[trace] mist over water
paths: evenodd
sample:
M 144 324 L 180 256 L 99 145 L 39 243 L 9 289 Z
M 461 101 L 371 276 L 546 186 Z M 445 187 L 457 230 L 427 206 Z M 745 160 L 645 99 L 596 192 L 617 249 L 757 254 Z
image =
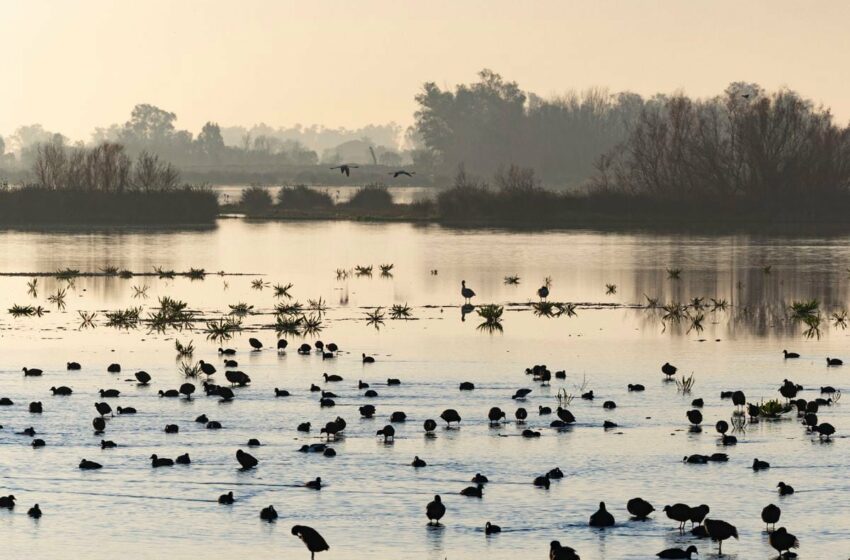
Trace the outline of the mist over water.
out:
M 37 299 L 27 295 L 28 276 L 0 277 L 0 397 L 10 397 L 16 405 L 0 408 L 0 495 L 15 494 L 19 507 L 0 511 L 0 531 L 8 557 L 68 558 L 90 555 L 148 558 L 308 556 L 289 529 L 296 523 L 318 528 L 332 547 L 319 558 L 544 558 L 552 538 L 575 548 L 583 559 L 648 558 L 665 547 L 697 544 L 702 558 L 716 555 L 716 545 L 681 535 L 660 509 L 675 502 L 710 505 L 710 516 L 736 524 L 742 538 L 723 543 L 726 558 L 774 558 L 759 513 L 770 502 L 782 507 L 781 523 L 801 540 L 800 558 L 847 558 L 849 490 L 841 475 L 850 467 L 844 435 L 850 417 L 842 400 L 818 414 L 839 429 L 831 444 L 817 442 L 794 417 L 749 425 L 734 447 L 720 448 L 713 423 L 730 417 L 734 406 L 719 393 L 740 388 L 752 403 L 774 398 L 784 377 L 804 386 L 803 398 L 814 399 L 823 384 L 846 390 L 844 369 L 826 367 L 825 356 L 846 357 L 848 332 L 826 321 L 828 314 L 847 307 L 849 246 L 847 237 L 720 236 L 448 229 L 434 225 L 331 223 L 260 223 L 221 219 L 215 228 L 191 230 L 92 229 L 8 230 L 0 234 L 0 272 L 49 272 L 68 267 L 90 272 L 109 265 L 133 271 L 207 269 L 205 280 L 81 277 L 72 282 L 40 277 Z M 185 301 L 205 317 L 218 318 L 239 301 L 255 306 L 243 322 L 246 331 L 221 344 L 207 340 L 202 330 L 160 333 L 105 327 L 104 311 L 139 305 L 148 310 L 164 295 Z M 285 355 L 274 352 L 273 290 L 251 288 L 257 277 L 272 284 L 292 282 L 296 301 L 323 298 L 329 307 L 318 339 L 339 344 L 342 351 L 334 361 L 296 354 L 299 338 L 293 338 Z M 236 347 L 239 367 L 253 379 L 229 404 L 198 394 L 190 401 L 155 396 L 184 382 L 174 350 L 174 338 L 195 343 L 195 357 L 219 365 L 218 346 Z M 728 300 L 726 311 L 705 310 L 704 331 L 662 321 L 662 310 L 645 309 L 646 296 L 684 304 L 697 297 Z M 109 404 L 138 408 L 138 415 L 110 418 L 103 438 L 117 441 L 118 449 L 102 450 L 91 426 L 98 389 L 122 390 Z M 583 383 L 598 398 L 569 405 L 578 422 L 562 433 L 547 427 L 553 416 L 537 416 L 538 405 L 556 407 L 559 388 L 575 394 Z M 478 292 L 474 302 L 505 305 L 502 333 L 481 332 L 477 313 L 461 314 L 460 280 Z M 785 313 L 792 300 L 819 298 L 824 315 L 821 336 L 807 339 Z M 318 428 L 339 415 L 349 424 L 333 458 L 296 452 L 302 444 L 318 442 Z M 552 280 L 550 300 L 579 303 L 576 317 L 539 318 L 528 307 L 547 276 Z M 413 320 L 386 320 L 379 330 L 365 322 L 365 310 L 407 303 L 413 308 Z M 681 395 L 659 372 L 666 360 L 697 379 L 692 395 Z M 233 454 L 254 436 L 264 444 L 250 450 L 261 462 L 255 471 L 240 472 Z M 650 501 L 657 511 L 648 522 L 630 521 L 624 503 L 637 495 Z M 438 493 L 449 508 L 441 529 L 427 528 L 424 507 Z M 541 363 L 568 376 L 545 387 L 531 380 L 524 368 Z M 586 526 L 599 501 L 605 501 L 618 524 L 603 531 Z M 689 433 L 685 413 L 697 396 L 705 399 L 703 433 Z M 388 446 L 374 435 L 398 409 L 408 414 Z M 481 500 L 458 495 L 477 471 L 491 478 Z M 519 405 L 529 409 L 527 427 L 542 431 L 540 439 L 523 439 L 512 415 Z M 151 469 L 150 454 L 173 458 L 188 451 L 192 465 Z M 729 463 L 682 464 L 683 455 L 728 452 Z M 558 466 L 566 475 L 547 490 L 532 487 L 532 478 Z M 5 311 L 15 303 L 48 308 L 44 317 L 14 318 Z M 460 429 L 446 430 L 437 417 L 446 408 L 456 408 L 463 418 Z M 335 408 L 320 409 L 311 383 L 338 394 Z M 374 276 L 337 279 L 336 270 L 372 264 Z M 494 405 L 506 410 L 510 423 L 489 428 L 486 413 Z M 32 425 L 48 445 L 38 450 L 16 432 Z M 261 522 L 258 511 L 272 503 L 282 516 L 275 524 Z M 68 289 L 64 312 L 45 300 L 60 287 Z M 192 421 L 202 412 L 225 427 L 214 432 Z M 79 310 L 97 313 L 96 328 L 80 328 Z M 153 375 L 150 388 L 127 381 L 140 369 Z M 427 417 L 439 420 L 435 438 L 424 438 L 422 423 Z M 102 471 L 80 471 L 76 466 L 83 457 L 104 464 Z M 298 486 L 318 475 L 328 485 L 318 493 Z M 796 487 L 796 495 L 779 498 L 775 488 L 780 479 Z M 378 407 L 375 419 L 360 419 L 357 407 L 369 403 Z M 356 385 L 361 378 L 380 393 L 366 400 Z M 754 457 L 771 462 L 770 470 L 755 473 L 749 468 Z M 233 507 L 216 504 L 217 496 L 232 490 L 237 500 Z M 483 527 L 488 520 L 504 528 L 501 534 L 485 538 Z M 51 397 L 50 386 L 72 386 L 71 397 Z M 34 502 L 46 513 L 38 522 L 24 515 Z M 534 389 L 524 403 L 510 399 L 521 386 Z M 250 353 L 248 336 L 260 338 L 268 348 Z M 23 366 L 43 368 L 42 378 L 24 378 Z M 782 361 L 782 348 L 802 353 L 801 360 Z M 43 415 L 26 412 L 30 401 L 43 401 Z M 322 383 L 324 372 L 343 376 L 341 383 Z M 381 263 L 394 263 L 391 278 L 379 275 Z M 409 466 L 415 454 L 429 463 L 423 470 Z M 647 385 L 644 393 L 628 393 L 628 382 Z M 295 431 L 303 421 L 313 422 L 311 435 Z M 274 387 L 289 389 L 291 398 L 274 398 Z M 82 371 L 66 372 L 66 361 L 80 361 Z M 134 298 L 133 286 L 145 286 L 148 298 Z M 457 390 L 461 381 L 476 383 L 472 393 Z M 671 266 L 683 269 L 679 281 L 668 278 Z M 360 353 L 376 356 L 376 364 L 361 364 Z M 161 431 L 169 423 L 179 424 L 179 435 Z M 517 287 L 503 283 L 510 274 L 521 277 Z M 122 365 L 121 374 L 106 373 L 113 361 Z M 605 419 L 619 423 L 618 429 L 602 430 Z M 389 377 L 402 379 L 399 387 L 385 386 Z M 617 409 L 603 410 L 605 400 L 616 401 Z M 217 271 L 250 275 L 217 277 Z M 222 366 L 212 381 L 224 382 Z

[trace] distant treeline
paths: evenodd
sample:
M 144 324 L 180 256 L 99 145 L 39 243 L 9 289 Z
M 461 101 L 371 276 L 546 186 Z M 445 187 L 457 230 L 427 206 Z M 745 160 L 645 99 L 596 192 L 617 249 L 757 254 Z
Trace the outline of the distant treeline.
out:
M 32 171 L 34 182 L 12 188 L 6 183 L 0 184 L 0 224 L 88 223 L 143 224 L 193 224 L 214 222 L 219 212 L 215 194 L 208 189 L 180 185 L 180 177 L 175 167 L 160 160 L 158 156 L 143 152 L 133 161 L 121 144 L 104 143 L 92 148 L 69 148 L 57 143 L 48 143 L 37 146 Z

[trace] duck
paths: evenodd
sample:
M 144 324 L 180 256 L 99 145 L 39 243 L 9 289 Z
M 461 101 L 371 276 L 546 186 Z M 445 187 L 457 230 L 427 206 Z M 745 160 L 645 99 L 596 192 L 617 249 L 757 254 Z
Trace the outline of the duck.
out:
M 0 508 L 5 509 L 13 509 L 15 506 L 15 501 L 16 499 L 14 495 L 9 495 L 7 496 L 0 496 Z
M 377 431 L 376 435 L 383 437 L 385 443 L 389 442 L 390 440 L 394 440 L 395 430 L 392 426 L 386 425 L 381 429 Z
M 94 404 L 96 410 L 101 417 L 105 416 L 112 413 L 112 408 L 108 403 L 104 402 L 99 402 Z
M 31 445 L 34 448 L 40 448 L 44 447 L 47 443 L 42 439 L 36 438 L 32 440 Z
M 429 521 L 429 525 L 439 525 L 439 521 L 443 518 L 446 512 L 446 506 L 442 503 L 440 495 L 435 495 L 432 501 L 426 505 L 426 516 Z
M 441 413 L 440 418 L 446 422 L 449 427 L 452 422 L 457 423 L 461 423 L 461 418 L 457 411 L 453 409 L 446 409 Z
M 167 424 L 164 428 L 164 432 L 167 434 L 174 434 L 179 433 L 179 426 L 175 424 Z
M 546 476 L 551 479 L 560 479 L 564 478 L 564 475 L 560 468 L 556 467 L 547 472 Z
M 541 437 L 541 432 L 529 429 L 524 429 L 522 433 L 521 432 L 522 437 L 527 438 L 537 438 Z
M 703 420 L 703 415 L 699 410 L 693 409 L 688 411 L 687 411 L 686 415 L 690 423 L 695 426 L 699 426 Z
M 109 440 L 101 440 L 101 449 L 106 450 L 104 449 L 109 449 L 116 448 L 117 444 L 113 441 Z
M 698 554 L 698 550 L 696 546 L 691 545 L 687 549 L 675 548 L 666 549 L 656 554 L 659 558 L 668 559 L 690 559 L 692 554 Z
M 82 459 L 79 465 L 79 469 L 84 470 L 94 470 L 101 469 L 102 465 L 96 462 L 87 460 L 88 459 Z
M 325 380 L 326 384 L 328 382 L 337 382 L 344 381 L 342 377 L 338 375 L 330 375 L 324 372 L 323 376 Z
M 490 535 L 500 533 L 502 530 L 500 526 L 493 524 L 488 520 L 485 525 L 485 535 Z
M 390 386 L 399 386 L 401 383 L 400 379 L 394 378 L 391 378 L 387 379 L 387 385 Z
M 300 423 L 297 427 L 297 431 L 302 432 L 309 432 L 311 428 L 311 423 L 309 422 L 302 422 L 304 423 Z
M 73 371 L 82 369 L 81 368 L 81 364 L 77 362 L 67 362 L 66 367 L 68 371 Z
M 236 350 L 231 348 L 223 348 L 219 347 L 218 349 L 218 353 L 224 355 L 234 355 L 236 354 Z
M 843 360 L 836 358 L 832 358 L 828 357 L 826 358 L 827 364 L 827 366 L 839 366 L 843 365 Z
M 27 376 L 34 377 L 38 377 L 43 375 L 43 370 L 36 368 L 31 368 L 24 367 L 22 370 L 24 374 L 25 378 Z
M 248 470 L 253 468 L 257 466 L 259 461 L 254 457 L 248 453 L 243 451 L 240 448 L 236 453 L 236 458 L 241 466 L 242 470 Z
M 476 474 L 473 478 L 472 476 L 471 482 L 473 482 L 477 484 L 485 484 L 489 482 L 489 480 L 487 476 L 480 473 L 476 473 Z
M 568 410 L 561 407 L 556 408 L 556 414 L 560 420 L 566 424 L 571 424 L 576 422 L 575 416 Z
M 139 385 L 143 386 L 148 385 L 151 380 L 151 375 L 144 371 L 137 371 L 134 375 Z
M 366 364 L 375 362 L 375 358 L 371 356 L 368 356 L 364 353 L 362 353 L 362 363 Z
M 705 519 L 704 524 L 707 535 L 713 540 L 719 543 L 718 554 L 722 554 L 722 542 L 732 537 L 739 539 L 737 528 L 733 525 L 722 520 Z
M 329 550 L 330 547 L 323 537 L 314 529 L 308 526 L 300 525 L 294 525 L 291 530 L 292 534 L 299 537 L 311 554 L 311 559 L 314 559 L 316 553 Z
M 666 505 L 663 509 L 669 519 L 679 522 L 679 527 L 680 531 L 683 531 L 685 522 L 690 521 L 691 507 L 682 503 L 676 503 L 672 505 Z
M 500 420 L 506 418 L 506 413 L 498 407 L 492 407 L 488 413 L 488 418 L 491 426 L 499 424 Z
M 120 391 L 115 389 L 109 389 L 105 390 L 101 389 L 99 392 L 101 398 L 116 398 L 120 396 Z
M 174 461 L 169 458 L 161 458 L 156 454 L 152 454 L 150 457 L 152 467 L 155 468 L 170 466 L 169 467 L 174 465 Z
M 120 364 L 115 363 L 111 363 L 107 368 L 107 372 L 110 373 L 119 373 L 121 372 L 121 368 Z
M 70 396 L 73 392 L 71 388 L 66 386 L 54 387 L 56 386 L 50 388 L 50 390 L 54 396 Z
M 668 380 L 677 373 L 677 367 L 673 366 L 669 362 L 665 362 L 661 368 L 662 373 L 667 376 Z
M 42 516 L 42 512 L 39 506 L 39 504 L 36 504 L 28 510 L 27 515 L 32 518 L 37 519 L 41 518 Z
M 362 390 L 363 389 L 367 389 L 370 387 L 369 383 L 363 382 L 362 380 L 358 380 L 358 389 Z
M 537 487 L 548 489 L 550 487 L 551 483 L 548 473 L 545 475 L 537 476 L 533 481 L 533 485 Z
M 573 548 L 566 546 L 562 546 L 558 540 L 554 540 L 550 542 L 550 547 L 549 560 L 580 560 L 579 556 Z
M 532 391 L 532 389 L 524 388 L 516 390 L 514 394 L 511 398 L 514 400 L 522 400 L 526 398 Z
M 552 409 L 550 407 L 539 405 L 538 407 L 538 411 L 539 415 L 548 415 L 552 413 Z
M 821 423 L 812 427 L 812 431 L 818 433 L 820 440 L 824 438 L 828 441 L 831 435 L 835 434 L 835 429 L 833 425 L 828 423 Z
M 224 362 L 224 367 L 227 368 L 237 368 L 239 365 L 238 361 L 230 359 L 225 359 Z
M 775 530 L 775 525 L 779 520 L 781 516 L 781 509 L 777 506 L 773 504 L 769 504 L 762 509 L 761 516 L 762 521 L 766 524 L 766 530 L 770 530 L 771 524 Z
M 654 507 L 647 501 L 639 497 L 630 499 L 627 503 L 627 511 L 637 520 L 646 520 L 650 514 L 655 511 Z
M 288 345 L 288 341 L 285 339 L 279 339 L 277 342 L 277 348 L 278 352 L 284 352 Z
M 402 411 L 396 411 L 391 414 L 390 418 L 390 422 L 395 423 L 401 423 L 405 422 L 407 418 L 406 414 Z
M 190 454 L 187 453 L 180 455 L 175 459 L 175 464 L 187 465 L 191 464 L 191 460 L 189 455 Z
M 628 387 L 628 391 L 633 392 L 640 392 L 645 391 L 645 386 L 641 384 L 628 384 L 627 389 Z
M 287 397 L 291 396 L 289 391 L 284 389 L 280 389 L 276 387 L 274 390 L 275 395 L 276 399 L 278 397 Z
M 789 557 L 791 556 L 791 548 L 799 548 L 799 540 L 792 534 L 788 533 L 785 527 L 780 527 L 770 534 L 769 539 L 769 544 L 783 557 L 783 552 L 786 552 Z
M 528 413 L 526 409 L 520 406 L 515 412 L 515 418 L 518 424 L 522 424 L 525 422 L 528 416 Z
M 427 463 L 418 456 L 415 456 L 414 459 L 411 464 L 414 468 L 422 468 L 427 466 Z
M 103 417 L 97 417 L 92 420 L 92 425 L 95 431 L 95 434 L 98 435 L 103 433 L 106 427 L 105 421 Z
M 462 280 L 461 285 L 461 294 L 464 299 L 464 304 L 470 304 L 472 298 L 476 296 L 476 294 L 471 288 L 467 288 L 465 280 Z
M 615 524 L 615 520 L 612 514 L 606 510 L 605 502 L 600 502 L 598 511 L 591 515 L 589 521 L 589 525 L 592 527 L 599 527 L 601 528 L 613 526 Z
M 363 418 L 371 418 L 375 415 L 376 410 L 375 406 L 371 405 L 364 405 L 359 408 L 359 412 Z
M 755 471 L 770 469 L 770 465 L 768 462 L 760 460 L 757 458 L 755 458 L 752 465 L 752 469 Z
M 471 486 L 467 487 L 460 491 L 460 494 L 464 496 L 482 498 L 483 496 L 483 484 L 478 484 L 475 486 Z
M 780 481 L 777 486 L 778 490 L 780 496 L 792 495 L 795 491 L 793 487 L 785 483 Z
M 271 522 L 277 519 L 278 515 L 272 504 L 261 510 L 260 515 L 260 519 Z
M 208 376 L 214 375 L 217 371 L 214 365 L 204 361 L 205 360 L 201 360 L 197 363 L 202 373 Z
M 784 359 L 796 359 L 800 357 L 800 354 L 795 352 L 788 352 L 788 351 L 784 349 L 783 351 Z
M 695 525 L 701 525 L 708 514 L 710 510 L 708 505 L 703 504 L 691 508 L 690 516 L 690 520 L 692 524 L 692 528 Z
M 255 438 L 250 438 L 246 444 L 250 447 L 257 447 L 261 446 L 261 443 L 259 439 Z
M 202 414 L 197 417 L 196 417 L 194 421 L 195 423 L 204 424 L 204 425 L 208 423 L 210 421 L 209 420 L 206 414 Z
M 377 392 L 378 391 L 376 391 L 372 389 L 367 389 L 364 393 L 364 397 L 369 398 L 376 398 L 379 396 Z
M 700 398 L 699 398 L 692 400 L 691 406 L 695 408 L 702 408 L 704 405 L 704 399 Z
M 31 402 L 29 405 L 29 412 L 31 413 L 38 414 L 43 413 L 43 407 L 42 403 L 39 401 L 37 402 Z
M 312 480 L 305 483 L 305 487 L 311 489 L 317 490 L 321 490 L 322 486 L 322 482 L 321 477 L 318 477 L 314 480 Z
M 423 424 L 424 431 L 426 432 L 426 435 L 433 435 L 434 430 L 436 430 L 437 425 L 435 420 L 431 419 L 426 419 Z
M 232 505 L 235 501 L 234 496 L 232 491 L 229 491 L 228 493 L 220 495 L 218 499 L 218 503 L 224 505 Z
M 459 386 L 459 390 L 464 391 L 471 391 L 475 389 L 475 385 L 471 382 L 461 382 Z
M 254 351 L 258 351 L 262 349 L 263 345 L 261 341 L 256 338 L 253 338 L 253 337 L 248 340 L 249 344 L 252 348 Z

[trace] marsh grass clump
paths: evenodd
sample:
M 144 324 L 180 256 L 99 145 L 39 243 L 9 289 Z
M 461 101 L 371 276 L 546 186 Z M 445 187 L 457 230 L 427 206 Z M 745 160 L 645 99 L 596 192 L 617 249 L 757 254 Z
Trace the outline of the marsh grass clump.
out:
M 301 329 L 302 335 L 315 335 L 319 333 L 323 330 L 323 322 L 320 315 L 316 314 L 311 314 L 309 315 L 302 315 L 301 320 Z
M 606 284 L 606 295 L 612 295 L 616 294 L 617 290 L 617 288 L 616 284 Z
M 666 270 L 668 278 L 669 279 L 673 279 L 677 280 L 681 278 L 680 277 L 682 270 L 681 268 L 669 268 L 669 266 Z
M 364 266 L 362 265 L 355 265 L 355 274 L 359 277 L 372 277 L 373 266 L 371 265 Z
M 36 298 L 38 297 L 38 278 L 34 278 L 27 282 L 27 292 L 31 297 Z
M 575 317 L 576 315 L 577 304 L 573 303 L 555 303 L 557 310 L 557 315 L 560 316 L 566 315 L 568 317 Z
M 815 338 L 820 339 L 821 335 L 820 327 L 822 320 L 820 313 L 819 314 L 806 316 L 801 320 L 806 326 L 803 332 L 804 338 L 810 339 Z
M 175 278 L 176 274 L 175 270 L 165 270 L 162 266 L 154 267 L 154 271 L 160 279 L 171 279 Z
M 816 315 L 819 313 L 819 300 L 815 299 L 810 300 L 794 301 L 789 308 L 792 320 L 803 320 Z
M 276 284 L 273 286 L 274 296 L 276 298 L 280 298 L 282 297 L 289 298 L 293 297 L 289 293 L 293 286 L 292 282 L 284 285 L 282 284 Z
M 710 298 L 712 308 L 712 312 L 721 311 L 725 311 L 728 304 L 726 299 L 720 299 Z
M 365 312 L 366 317 L 368 325 L 373 326 L 377 329 L 384 324 L 385 314 L 381 306 L 373 310 Z
M 328 310 L 328 306 L 326 301 L 320 296 L 318 299 L 307 299 L 307 308 L 308 310 L 317 312 L 320 315 L 324 313 Z
M 178 367 L 178 371 L 186 378 L 197 378 L 201 373 L 201 369 L 199 364 L 196 364 L 189 361 L 182 361 Z
M 129 279 L 133 277 L 135 275 L 132 271 L 124 269 L 124 270 L 119 271 L 118 276 L 123 279 Z
M 265 281 L 262 279 L 255 279 L 251 281 L 251 285 L 252 289 L 260 291 L 270 286 L 270 283 Z
M 47 298 L 50 303 L 56 305 L 59 310 L 64 310 L 66 305 L 65 301 L 66 293 L 66 288 L 58 288 L 56 293 L 51 295 Z
M 571 404 L 575 397 L 575 395 L 569 392 L 563 388 L 559 388 L 556 395 L 556 399 L 560 407 L 567 408 Z
M 675 379 L 675 381 L 678 391 L 684 395 L 691 393 L 692 389 L 696 382 L 695 376 L 692 372 L 689 376 L 682 376 L 681 379 Z
M 119 267 L 111 265 L 105 265 L 107 266 L 99 267 L 99 271 L 106 276 L 118 276 L 119 271 Z
M 272 197 L 266 188 L 256 185 L 243 190 L 238 203 L 239 207 L 249 214 L 260 214 L 266 212 L 272 207 L 273 203 Z
M 80 275 L 80 270 L 76 269 L 67 268 L 58 270 L 54 273 L 55 277 L 60 280 L 69 280 L 75 278 Z
M 107 319 L 107 326 L 127 329 L 131 328 L 135 328 L 138 324 L 142 310 L 142 307 L 133 307 L 120 310 L 104 312 Z
M 391 277 L 392 275 L 392 271 L 394 267 L 394 264 L 390 263 L 388 264 L 380 264 L 381 275 L 384 277 Z
M 647 301 L 646 308 L 653 309 L 657 308 L 659 305 L 659 298 L 652 298 L 644 293 L 644 297 Z
M 392 305 L 389 311 L 390 318 L 394 320 L 404 319 L 408 319 L 412 318 L 412 310 L 410 306 L 406 303 L 404 304 L 396 304 Z
M 203 280 L 206 275 L 205 269 L 199 268 L 190 268 L 188 272 L 184 273 L 187 276 L 192 280 Z
M 13 304 L 8 310 L 8 313 L 14 317 L 30 317 L 36 315 L 36 306 L 26 305 Z
M 227 306 L 230 308 L 230 314 L 238 316 L 245 316 L 252 312 L 255 307 L 244 302 L 239 302 L 239 303 Z
M 691 323 L 687 331 L 688 334 L 694 329 L 697 333 L 701 333 L 704 329 L 702 323 L 705 317 L 701 311 L 694 314 L 696 315 L 689 316 Z
M 274 309 L 276 315 L 297 315 L 303 313 L 303 305 L 297 301 L 292 302 L 281 302 L 277 304 Z
M 768 419 L 777 419 L 781 417 L 781 415 L 791 411 L 792 405 L 784 403 L 777 399 L 772 399 L 765 402 L 763 401 L 759 406 L 759 416 Z
M 507 285 L 519 285 L 520 281 L 520 277 L 517 275 L 512 275 L 510 276 L 505 276 L 504 279 L 504 284 Z
M 193 355 L 195 348 L 192 340 L 187 343 L 183 343 L 179 340 L 175 338 L 175 349 L 179 357 L 190 357 Z
M 216 320 L 206 322 L 205 332 L 209 340 L 221 342 L 232 338 L 235 333 L 241 331 L 241 319 L 234 317 L 223 317 Z
M 148 295 L 147 293 L 149 289 L 149 285 L 143 285 L 141 286 L 133 286 L 134 293 L 132 297 L 135 298 L 140 298 L 147 299 Z
M 545 317 L 549 318 L 557 316 L 560 314 L 559 308 L 557 302 L 546 301 L 532 302 L 531 304 L 534 314 L 539 317 Z
M 497 331 L 501 332 L 503 330 L 502 321 L 502 317 L 505 307 L 494 304 L 480 305 L 476 308 L 476 312 L 484 321 L 478 325 L 478 329 L 493 332 Z
M 78 311 L 78 314 L 81 320 L 80 329 L 92 328 L 96 327 L 94 321 L 97 315 L 96 312 L 90 312 Z
M 347 279 L 350 275 L 350 271 L 341 268 L 337 268 L 335 272 L 336 274 L 336 279 L 339 280 L 343 280 Z
M 280 209 L 287 210 L 304 210 L 331 209 L 334 205 L 333 198 L 326 192 L 312 189 L 304 185 L 300 185 L 293 187 L 285 187 L 280 190 L 277 195 L 277 204 Z
M 662 316 L 662 320 L 675 322 L 677 323 L 683 319 L 686 314 L 686 308 L 680 304 L 675 302 L 671 302 L 673 303 L 665 304 L 662 308 L 665 314 Z
M 845 330 L 847 327 L 848 316 L 847 311 L 842 309 L 836 312 L 832 313 L 831 318 L 832 318 L 833 326 L 842 330 Z
M 274 328 L 278 336 L 286 335 L 297 336 L 301 336 L 302 316 L 282 315 L 278 315 L 276 318 Z

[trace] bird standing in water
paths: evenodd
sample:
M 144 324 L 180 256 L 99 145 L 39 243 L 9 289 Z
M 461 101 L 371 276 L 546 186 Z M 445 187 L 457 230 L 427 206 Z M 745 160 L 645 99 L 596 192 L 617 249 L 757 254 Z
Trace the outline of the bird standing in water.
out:
M 466 287 L 466 283 L 463 279 L 461 283 L 462 288 L 461 289 L 461 293 L 465 301 L 463 302 L 466 304 L 471 304 L 471 298 L 475 297 L 476 293 L 471 289 Z
M 314 529 L 308 526 L 300 525 L 296 525 L 292 527 L 291 533 L 294 535 L 299 537 L 311 553 L 311 559 L 315 559 L 315 553 L 329 550 L 330 547 L 323 537 Z

